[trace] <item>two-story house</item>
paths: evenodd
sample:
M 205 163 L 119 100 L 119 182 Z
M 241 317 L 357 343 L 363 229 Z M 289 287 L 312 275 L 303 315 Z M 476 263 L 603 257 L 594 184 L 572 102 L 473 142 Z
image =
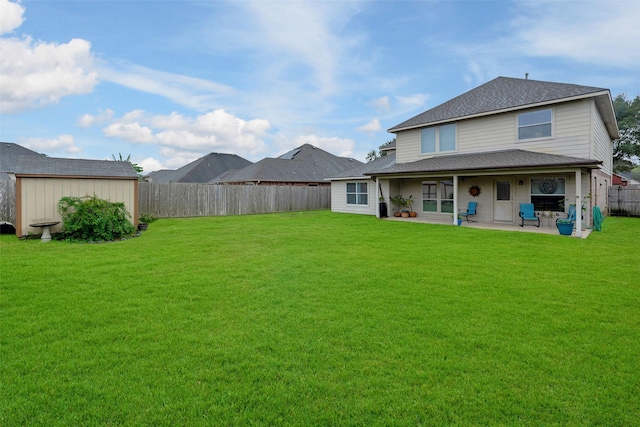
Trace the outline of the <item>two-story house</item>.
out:
M 591 208 L 597 204 L 605 215 L 608 211 L 607 190 L 612 181 L 612 142 L 619 134 L 610 91 L 602 88 L 502 77 L 491 81 L 388 129 L 396 135 L 395 158 L 372 162 L 357 170 L 332 178 L 332 211 L 380 215 L 378 201 L 383 200 L 389 205 L 393 195 L 413 196 L 415 210 L 420 217 L 457 221 L 457 213 L 466 208 L 469 201 L 477 201 L 476 220 L 480 222 L 517 223 L 520 203 L 533 203 L 537 212 L 553 212 L 555 216 L 567 212 L 570 205 L 582 206 L 582 215 L 577 215 L 576 235 L 581 235 L 581 224 L 590 222 Z

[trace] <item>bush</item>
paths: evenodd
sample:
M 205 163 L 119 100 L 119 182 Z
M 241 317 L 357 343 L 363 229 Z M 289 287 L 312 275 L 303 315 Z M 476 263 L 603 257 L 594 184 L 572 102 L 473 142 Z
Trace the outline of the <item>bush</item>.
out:
M 140 223 L 146 223 L 148 224 L 153 222 L 157 220 L 158 218 L 151 214 L 145 214 L 147 213 L 140 215 L 139 220 Z
M 69 240 L 96 241 L 112 241 L 134 234 L 135 229 L 130 220 L 131 216 L 123 203 L 110 201 L 101 199 L 94 195 L 82 197 L 62 197 L 57 205 L 58 211 L 62 217 L 63 225 L 60 235 L 61 238 Z

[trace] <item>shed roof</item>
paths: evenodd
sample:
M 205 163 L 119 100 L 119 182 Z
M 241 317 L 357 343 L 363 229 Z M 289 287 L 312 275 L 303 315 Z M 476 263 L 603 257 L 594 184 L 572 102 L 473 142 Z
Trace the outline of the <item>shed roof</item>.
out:
M 98 177 L 105 178 L 126 178 L 137 179 L 138 175 L 130 162 L 124 161 L 91 160 L 81 159 L 54 158 L 33 156 L 20 156 L 17 163 L 15 170 L 16 175 L 29 176 L 35 175 L 40 176 Z
M 363 175 L 380 175 L 430 173 L 454 173 L 489 170 L 502 170 L 532 168 L 547 168 L 576 167 L 597 168 L 602 162 L 597 160 L 578 158 L 567 156 L 547 154 L 523 150 L 514 149 L 486 152 L 448 155 L 439 156 L 408 163 L 396 163 L 389 167 L 367 171 Z
M 540 105 L 545 105 L 595 96 L 597 105 L 612 138 L 619 138 L 617 124 L 609 90 L 604 88 L 506 77 L 497 78 L 407 120 L 391 128 L 388 132 L 394 132 L 419 127 L 497 113 L 503 111 L 520 109 Z
M 20 156 L 25 156 L 46 157 L 46 156 L 26 148 L 14 143 L 4 142 L 0 142 L 0 172 L 15 172 L 16 165 Z
M 266 158 L 239 170 L 231 171 L 216 178 L 213 182 L 225 183 L 240 182 L 288 182 L 292 183 L 301 182 L 322 182 L 328 177 L 335 175 L 362 163 L 355 159 L 336 156 L 310 144 L 304 144 L 276 158 Z

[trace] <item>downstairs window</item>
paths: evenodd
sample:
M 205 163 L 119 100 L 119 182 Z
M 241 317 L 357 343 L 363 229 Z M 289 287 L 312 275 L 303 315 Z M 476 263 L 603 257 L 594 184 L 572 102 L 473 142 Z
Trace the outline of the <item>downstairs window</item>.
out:
M 367 182 L 351 182 L 346 184 L 347 186 L 346 190 L 347 204 L 360 205 L 368 205 L 368 201 Z
M 534 205 L 534 209 L 538 211 L 543 211 L 564 212 L 564 204 L 566 195 L 565 184 L 565 179 L 560 177 L 554 177 L 550 178 L 531 178 L 531 201 Z

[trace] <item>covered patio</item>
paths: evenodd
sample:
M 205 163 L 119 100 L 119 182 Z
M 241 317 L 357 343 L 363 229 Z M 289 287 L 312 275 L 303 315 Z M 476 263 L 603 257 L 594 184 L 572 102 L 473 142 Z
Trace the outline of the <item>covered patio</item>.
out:
M 571 205 L 575 205 L 582 214 L 575 217 L 574 237 L 585 237 L 589 235 L 590 214 L 591 208 L 596 205 L 606 208 L 606 198 L 607 176 L 599 172 L 600 161 L 519 150 L 506 150 L 491 152 L 453 155 L 434 157 L 414 162 L 395 164 L 391 167 L 365 174 L 370 176 L 377 181 L 378 200 L 388 198 L 389 210 L 396 208 L 391 201 L 397 194 L 405 198 L 412 196 L 417 216 L 411 220 L 432 223 L 457 224 L 458 214 L 466 210 L 470 202 L 477 202 L 477 214 L 469 218 L 478 222 L 469 223 L 465 221 L 463 226 L 479 228 L 551 234 L 558 234 L 555 224 L 556 219 L 565 218 Z M 540 218 L 540 227 L 532 226 L 530 221 L 522 228 L 519 215 L 521 203 L 534 204 L 536 217 Z

